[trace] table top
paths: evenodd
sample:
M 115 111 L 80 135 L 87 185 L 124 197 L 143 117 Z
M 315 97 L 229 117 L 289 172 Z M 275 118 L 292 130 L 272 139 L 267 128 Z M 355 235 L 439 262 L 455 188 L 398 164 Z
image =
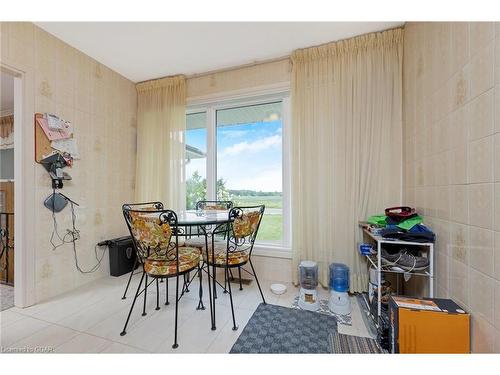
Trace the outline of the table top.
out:
M 229 222 L 229 210 L 189 210 L 185 211 L 181 211 L 177 212 L 178 224 L 180 226 L 187 226 L 208 225 L 219 224 Z

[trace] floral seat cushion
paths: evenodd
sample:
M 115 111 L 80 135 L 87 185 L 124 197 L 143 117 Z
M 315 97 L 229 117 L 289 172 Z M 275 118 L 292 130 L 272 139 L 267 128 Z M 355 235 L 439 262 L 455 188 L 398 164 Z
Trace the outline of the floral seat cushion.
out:
M 177 272 L 177 260 L 170 260 L 164 255 L 154 253 L 145 259 L 144 265 L 144 269 L 147 274 L 151 276 L 166 276 L 175 275 Z M 190 247 L 179 247 L 179 273 L 181 273 L 195 268 L 198 266 L 200 259 L 200 251 L 198 248 Z
M 249 252 L 245 250 L 241 250 L 237 251 L 230 251 L 228 254 L 228 265 L 235 265 L 242 264 L 246 263 L 249 259 Z M 226 244 L 222 245 L 216 244 L 214 251 L 215 265 L 225 265 L 227 256 L 226 251 Z M 206 251 L 203 251 L 202 253 L 204 261 L 208 260 L 207 259 Z M 212 258 L 211 247 L 209 249 L 209 257 Z M 211 258 L 209 264 L 213 264 L 214 263 Z

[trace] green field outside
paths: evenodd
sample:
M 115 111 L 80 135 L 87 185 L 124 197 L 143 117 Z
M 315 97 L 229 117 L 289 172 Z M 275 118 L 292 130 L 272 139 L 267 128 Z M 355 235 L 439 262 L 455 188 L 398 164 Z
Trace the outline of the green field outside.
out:
M 235 206 L 239 205 L 244 206 L 258 205 L 265 204 L 266 210 L 270 208 L 282 208 L 282 196 L 231 196 L 230 200 L 232 200 Z
M 266 241 L 278 241 L 282 240 L 283 224 L 283 219 L 282 215 L 264 215 L 261 224 L 257 238 L 257 240 Z
M 266 209 L 265 214 L 262 220 L 259 230 L 257 240 L 264 241 L 278 241 L 282 240 L 283 232 L 283 217 L 281 213 L 277 213 L 276 209 L 282 209 L 282 196 L 232 196 L 231 199 L 234 203 L 235 206 L 248 206 L 265 204 Z M 273 214 L 268 213 L 270 210 L 274 211 Z

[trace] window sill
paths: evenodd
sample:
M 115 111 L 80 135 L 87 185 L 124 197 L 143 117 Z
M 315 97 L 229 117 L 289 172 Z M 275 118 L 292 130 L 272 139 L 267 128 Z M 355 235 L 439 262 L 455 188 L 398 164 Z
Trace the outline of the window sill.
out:
M 253 251 L 253 255 L 260 256 L 272 257 L 277 258 L 292 259 L 292 252 L 290 247 L 283 247 L 279 246 L 267 245 L 263 244 L 259 245 L 255 244 Z

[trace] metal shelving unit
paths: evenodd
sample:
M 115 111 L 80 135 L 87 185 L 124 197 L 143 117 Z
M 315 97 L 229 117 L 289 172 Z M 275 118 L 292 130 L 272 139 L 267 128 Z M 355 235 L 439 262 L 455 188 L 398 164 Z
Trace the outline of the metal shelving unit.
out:
M 376 254 L 370 255 L 365 255 L 368 261 L 375 269 L 377 273 L 377 317 L 374 317 L 377 325 L 379 324 L 379 318 L 381 314 L 381 299 L 382 295 L 381 280 L 381 276 L 382 272 L 416 275 L 428 278 L 429 288 L 429 297 L 434 298 L 434 243 L 430 242 L 425 243 L 394 240 L 375 235 L 365 228 L 362 229 L 364 233 L 371 241 L 376 243 Z M 384 268 L 381 261 L 381 250 L 383 244 L 391 244 L 412 246 L 427 247 L 428 251 L 429 266 L 428 271 L 413 271 L 409 272 L 405 271 L 398 271 Z

